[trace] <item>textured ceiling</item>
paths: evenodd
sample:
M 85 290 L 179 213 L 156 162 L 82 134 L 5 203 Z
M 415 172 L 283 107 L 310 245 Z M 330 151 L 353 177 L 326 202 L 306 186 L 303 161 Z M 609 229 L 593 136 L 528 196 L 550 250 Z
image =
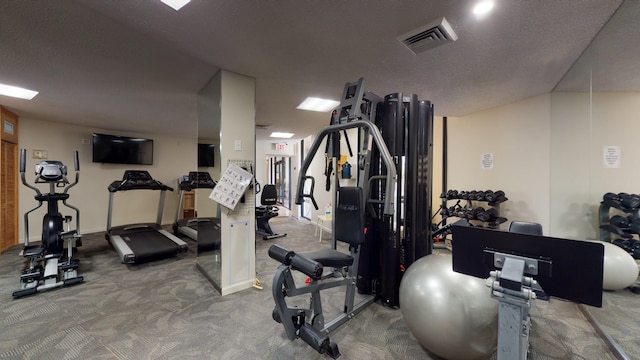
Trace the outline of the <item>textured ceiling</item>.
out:
M 470 15 L 472 1 L 379 0 L 268 1 L 260 0 L 194 0 L 178 12 L 155 0 L 125 1 L 84 1 L 76 0 L 26 1 L 0 1 L 0 82 L 19 85 L 41 92 L 33 101 L 0 97 L 0 102 L 21 116 L 123 131 L 173 134 L 191 138 L 197 131 L 196 94 L 220 68 L 256 78 L 256 123 L 270 126 L 269 131 L 257 129 L 257 139 L 265 139 L 270 131 L 294 131 L 296 140 L 316 132 L 329 122 L 329 114 L 295 110 L 296 105 L 307 96 L 339 98 L 345 83 L 365 76 L 368 90 L 382 96 L 394 92 L 414 93 L 434 103 L 437 115 L 456 116 L 517 101 L 553 90 L 620 5 L 621 1 L 584 0 L 578 6 L 572 1 L 498 1 L 493 13 L 481 21 Z M 459 37 L 458 41 L 415 55 L 403 46 L 396 37 L 442 16 L 447 18 Z

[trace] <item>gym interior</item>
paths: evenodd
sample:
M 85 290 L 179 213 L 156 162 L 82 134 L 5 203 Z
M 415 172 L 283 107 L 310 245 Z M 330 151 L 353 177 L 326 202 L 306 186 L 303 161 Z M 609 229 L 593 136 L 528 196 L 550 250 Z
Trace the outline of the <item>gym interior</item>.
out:
M 640 359 L 637 260 L 640 256 L 640 192 L 635 183 L 636 114 L 640 111 L 640 74 L 633 34 L 640 35 L 640 4 L 632 1 L 586 2 L 577 10 L 573 4 L 497 2 L 488 17 L 511 21 L 489 28 L 514 33 L 486 34 L 466 13 L 474 2 L 450 4 L 442 1 L 366 4 L 244 4 L 191 2 L 179 11 L 152 0 L 135 3 L 7 3 L 0 6 L 0 22 L 8 27 L 0 36 L 1 83 L 37 88 L 46 82 L 54 85 L 27 101 L 0 95 L 2 115 L 2 244 L 0 259 L 0 357 L 17 359 L 76 358 L 117 359 L 198 358 L 231 359 Z M 269 37 L 280 36 L 299 46 L 307 41 L 282 31 L 289 27 L 303 31 L 318 47 L 312 58 L 294 50 L 284 57 Z M 397 42 L 413 28 L 423 32 L 435 24 L 446 42 L 428 50 Z M 307 94 L 336 99 L 331 109 L 319 113 L 294 108 Z M 252 41 L 255 50 L 238 49 L 223 37 L 222 23 L 238 33 L 236 40 Z M 331 33 L 315 36 L 312 29 L 330 16 Z M 111 149 L 135 143 L 125 151 L 100 158 L 102 143 Z M 290 139 L 269 138 L 271 131 L 294 131 Z M 224 51 L 210 56 L 207 36 Z M 392 47 L 379 33 L 384 30 L 394 32 Z M 532 35 L 541 28 L 566 36 Z M 191 35 L 194 43 L 184 44 L 178 35 Z M 144 18 L 147 5 L 154 9 L 151 18 Z M 224 9 L 227 15 L 206 15 Z

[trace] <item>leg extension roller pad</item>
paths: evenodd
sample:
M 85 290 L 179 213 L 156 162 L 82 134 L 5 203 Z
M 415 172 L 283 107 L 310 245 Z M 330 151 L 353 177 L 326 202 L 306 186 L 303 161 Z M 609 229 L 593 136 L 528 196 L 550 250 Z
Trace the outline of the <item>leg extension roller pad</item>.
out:
M 299 337 L 317 351 L 321 354 L 325 353 L 334 359 L 338 358 L 340 355 L 337 344 L 330 341 L 329 337 L 324 334 L 309 324 L 305 323 L 300 327 L 299 332 Z

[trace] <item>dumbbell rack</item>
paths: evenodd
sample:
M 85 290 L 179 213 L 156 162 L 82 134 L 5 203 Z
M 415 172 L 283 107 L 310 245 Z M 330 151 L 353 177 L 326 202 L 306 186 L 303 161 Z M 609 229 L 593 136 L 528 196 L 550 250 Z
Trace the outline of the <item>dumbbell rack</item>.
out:
M 507 218 L 500 216 L 500 204 L 508 200 L 503 191 L 498 191 L 494 192 L 490 190 L 482 191 L 465 191 L 449 190 L 441 196 L 442 200 L 441 211 L 442 212 L 443 226 L 447 223 L 446 219 L 452 217 L 463 219 L 476 226 L 480 226 L 495 229 L 501 224 L 507 221 Z M 448 201 L 457 201 L 455 205 L 448 207 Z
M 640 235 L 640 195 L 623 193 L 616 194 L 612 193 L 607 193 L 603 196 L 603 200 L 599 206 L 598 216 L 600 235 L 600 240 L 612 243 L 622 248 L 629 253 L 636 259 L 640 259 L 640 242 L 635 237 Z

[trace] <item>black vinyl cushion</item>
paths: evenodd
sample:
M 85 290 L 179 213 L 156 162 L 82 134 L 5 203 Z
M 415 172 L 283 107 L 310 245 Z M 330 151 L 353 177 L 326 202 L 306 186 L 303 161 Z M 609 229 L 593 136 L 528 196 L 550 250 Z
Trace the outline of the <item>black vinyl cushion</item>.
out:
M 543 236 L 543 230 L 541 224 L 537 223 L 517 221 L 512 221 L 509 227 L 509 232 L 525 234 L 536 235 Z
M 335 212 L 333 217 L 335 222 L 336 240 L 348 243 L 352 245 L 359 245 L 365 242 L 362 211 L 364 210 L 362 207 L 362 189 L 358 187 L 341 187 L 338 191 L 338 201 Z
M 302 253 L 298 254 L 308 258 L 309 258 L 321 264 L 325 267 L 339 267 L 350 266 L 353 264 L 354 258 L 347 254 L 338 251 L 331 248 L 323 248 L 321 249 Z

